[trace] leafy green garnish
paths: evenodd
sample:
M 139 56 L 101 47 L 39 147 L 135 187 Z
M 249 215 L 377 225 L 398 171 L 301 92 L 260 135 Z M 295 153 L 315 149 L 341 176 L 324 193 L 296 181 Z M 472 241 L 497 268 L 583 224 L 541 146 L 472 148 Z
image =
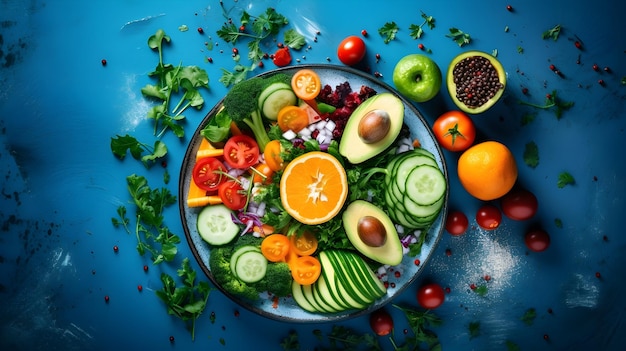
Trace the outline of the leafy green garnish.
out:
M 469 338 L 472 339 L 479 336 L 480 334 L 480 322 L 476 321 L 472 321 L 474 322 L 470 322 L 468 326 L 469 334 Z
M 561 219 L 559 218 L 555 218 L 554 221 L 556 227 L 560 229 L 563 228 L 563 223 Z
M 454 27 L 450 28 L 449 29 L 449 34 L 446 35 L 446 37 L 450 38 L 460 46 L 458 47 L 462 47 L 465 45 L 470 43 L 471 41 L 471 36 L 467 33 L 466 33 L 459 29 Z
M 507 351 L 519 351 L 521 350 L 519 346 L 513 342 L 509 340 L 506 340 L 505 343 Z
M 305 37 L 294 29 L 289 29 L 285 31 L 284 36 L 284 45 L 285 45 L 295 50 L 300 50 L 305 44 L 306 46 L 306 41 Z
M 394 22 L 393 21 L 391 22 L 386 22 L 382 27 L 378 29 L 378 32 L 383 38 L 384 43 L 387 44 L 393 40 L 394 40 L 399 29 L 398 25 Z
M 140 142 L 134 137 L 127 134 L 124 136 L 117 135 L 115 138 L 111 138 L 110 147 L 114 155 L 123 160 L 129 151 L 133 159 L 141 160 L 146 167 L 152 165 L 154 161 L 166 155 L 168 150 L 164 142 L 156 140 L 153 146 Z M 146 150 L 148 154 L 143 154 Z
M 118 206 L 117 210 L 118 218 L 114 217 L 112 217 L 112 223 L 114 227 L 123 226 L 128 234 L 130 234 L 130 230 L 128 226 L 128 225 L 130 221 L 128 217 L 126 216 L 127 210 L 125 206 Z
M 184 258 L 182 262 L 181 268 L 177 270 L 177 274 L 182 280 L 183 284 L 178 287 L 173 277 L 165 273 L 161 273 L 161 280 L 163 284 L 163 289 L 156 291 L 156 295 L 166 304 L 168 313 L 175 316 L 184 321 L 190 321 L 189 327 L 193 341 L 195 337 L 195 322 L 205 309 L 211 289 L 208 283 L 204 281 L 198 281 L 196 285 L 196 272 L 191 267 L 188 258 Z
M 525 147 L 523 155 L 523 159 L 526 165 L 527 165 L 532 168 L 535 168 L 539 163 L 539 153 L 538 148 L 535 142 L 531 141 L 525 145 Z
M 523 322 L 527 325 L 532 325 L 536 317 L 536 311 L 534 308 L 530 308 L 528 309 L 527 309 L 520 319 Z
M 200 134 L 211 142 L 216 143 L 224 141 L 230 134 L 230 128 L 232 119 L 222 110 L 214 116 L 200 132 Z
M 558 39 L 562 28 L 560 24 L 558 24 L 552 28 L 547 30 L 542 33 L 542 39 L 547 39 L 551 38 L 555 41 Z
M 298 351 L 300 350 L 300 346 L 298 333 L 294 330 L 290 331 L 287 337 L 283 338 L 280 344 L 280 345 L 284 351 Z
M 391 304 L 403 312 L 414 335 L 411 337 L 407 337 L 406 343 L 403 348 L 397 350 L 419 350 L 422 344 L 426 344 L 429 350 L 440 349 L 440 342 L 436 333 L 431 330 L 430 327 L 436 327 L 442 325 L 442 320 L 437 316 L 428 310 L 424 311 L 412 307 L 395 304 Z
M 486 284 L 482 284 L 474 287 L 471 290 L 478 295 L 482 297 L 486 296 L 486 295 L 488 292 L 488 288 Z
M 410 37 L 414 39 L 418 39 L 421 38 L 424 33 L 423 28 L 424 25 L 427 25 L 430 30 L 431 28 L 431 30 L 435 28 L 435 20 L 433 16 L 430 16 L 421 11 L 421 16 L 424 20 L 421 24 L 417 25 L 418 24 L 411 24 L 409 28 L 410 32 Z
M 540 109 L 550 109 L 555 107 L 554 112 L 558 120 L 561 118 L 564 111 L 570 109 L 574 104 L 574 102 L 570 102 L 564 101 L 557 97 L 557 91 L 553 90 L 551 93 L 546 95 L 546 99 L 544 105 L 536 104 L 520 100 L 519 103 L 525 105 Z
M 561 172 L 558 176 L 557 184 L 558 188 L 563 188 L 568 185 L 573 185 L 575 184 L 575 180 L 573 176 L 569 173 L 565 171 Z

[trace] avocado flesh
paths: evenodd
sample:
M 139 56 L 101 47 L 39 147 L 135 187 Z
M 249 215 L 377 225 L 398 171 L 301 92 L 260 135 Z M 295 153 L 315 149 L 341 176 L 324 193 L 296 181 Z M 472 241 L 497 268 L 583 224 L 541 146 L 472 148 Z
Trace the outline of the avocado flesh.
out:
M 401 263 L 403 256 L 403 248 L 394 225 L 390 218 L 381 209 L 366 201 L 362 200 L 356 200 L 348 205 L 343 214 L 343 225 L 348 238 L 353 245 L 360 253 L 369 258 L 382 264 L 394 266 Z M 386 232 L 386 241 L 382 246 L 374 247 L 366 245 L 361 239 L 358 232 L 358 224 L 360 219 L 365 216 L 372 216 L 381 221 L 385 228 Z
M 381 153 L 389 147 L 397 138 L 402 128 L 404 116 L 404 104 L 399 98 L 390 93 L 382 93 L 373 96 L 361 103 L 349 118 L 344 130 L 339 146 L 339 152 L 343 156 L 352 164 L 359 164 Z M 368 113 L 375 110 L 381 110 L 388 113 L 390 120 L 390 127 L 387 135 L 377 142 L 371 143 L 366 143 L 359 135 L 359 123 Z

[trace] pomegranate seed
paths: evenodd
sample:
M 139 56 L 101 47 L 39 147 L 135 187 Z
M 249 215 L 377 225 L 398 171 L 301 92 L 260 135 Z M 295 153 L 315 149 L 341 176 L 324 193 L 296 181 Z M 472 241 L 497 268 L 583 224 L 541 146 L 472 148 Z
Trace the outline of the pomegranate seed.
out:
M 213 63 L 213 61 L 212 57 L 208 57 L 207 60 L 209 63 Z
M 143 289 L 142 285 L 138 285 L 137 288 L 140 293 Z
M 596 272 L 595 274 L 596 278 L 600 279 L 602 277 L 600 272 Z
M 239 52 L 237 48 L 233 48 L 232 51 L 233 54 L 235 55 L 239 54 Z
M 204 32 L 203 28 L 199 27 L 197 30 L 199 34 L 203 34 Z
M 101 62 L 102 66 L 106 66 L 107 62 L 107 60 L 106 59 L 102 59 Z
M 110 299 L 108 295 L 105 295 L 104 299 L 106 303 L 108 303 Z
M 484 278 L 485 281 L 490 281 L 491 280 L 491 276 L 489 275 L 485 275 Z
M 147 272 L 149 268 L 148 265 L 144 265 L 143 268 L 144 271 Z
M 235 310 L 234 312 L 234 316 L 237 317 L 239 317 L 240 313 L 239 310 Z
M 612 72 L 611 71 L 611 69 L 607 66 L 608 67 L 604 67 L 603 70 L 608 73 Z
M 556 69 L 555 65 L 552 64 L 548 67 L 550 67 L 550 70 L 555 71 Z
M 552 98 L 551 94 L 546 94 L 546 99 L 551 99 Z
M 598 84 L 600 84 L 602 86 L 606 85 L 605 84 L 604 80 L 603 79 L 599 79 L 601 80 L 598 80 Z
M 114 252 L 116 252 L 116 254 L 119 250 L 118 246 L 116 245 L 114 245 L 113 248 Z
M 582 44 L 578 41 L 577 40 L 574 44 L 576 48 L 580 49 L 582 48 Z
M 375 56 L 377 60 L 380 60 L 381 56 L 378 52 Z
M 277 45 L 278 48 L 283 48 L 284 46 L 285 45 L 281 42 L 280 41 Z
M 528 89 L 526 88 L 522 88 L 522 92 L 524 95 L 528 94 Z
M 245 26 L 243 25 L 242 25 L 239 27 L 239 31 L 242 32 L 246 31 L 245 30 Z
M 419 259 L 415 259 L 414 262 L 414 263 L 416 266 L 420 265 L 421 261 Z
M 362 30 L 361 31 L 361 35 L 365 37 L 369 36 L 368 35 L 368 32 L 364 29 Z
M 445 252 L 446 256 L 451 256 L 452 254 L 452 250 L 448 248 L 448 249 L 445 250 Z
M 548 341 L 549 339 L 549 335 L 548 334 L 544 334 L 543 337 L 544 340 Z
M 384 284 L 385 288 L 389 288 L 389 283 L 388 282 L 384 282 Z
M 424 50 L 424 44 L 420 43 L 419 45 L 418 43 L 418 47 L 420 50 Z
M 450 287 L 446 287 L 445 290 L 445 292 L 449 294 L 451 292 L 451 288 Z
M 174 336 L 170 336 L 169 339 L 169 340 L 172 344 L 175 340 Z
M 592 68 L 594 71 L 598 71 L 599 70 L 599 66 L 597 64 L 593 64 Z
M 396 278 L 400 278 L 401 274 L 399 271 L 395 271 L 394 274 L 394 275 Z
M 507 5 L 506 8 L 508 11 L 513 11 L 513 7 L 511 5 Z
M 258 67 L 261 68 L 265 67 L 264 66 L 264 63 L 261 61 L 258 62 Z
M 473 282 L 471 285 L 470 283 L 470 288 L 471 290 L 475 290 L 477 288 L 475 284 Z

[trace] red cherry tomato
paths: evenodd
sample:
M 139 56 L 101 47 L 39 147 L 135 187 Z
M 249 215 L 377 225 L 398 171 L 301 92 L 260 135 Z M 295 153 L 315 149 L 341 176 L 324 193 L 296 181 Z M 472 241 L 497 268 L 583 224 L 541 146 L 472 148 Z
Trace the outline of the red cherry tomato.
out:
M 233 168 L 242 169 L 246 169 L 256 164 L 259 158 L 260 152 L 257 142 L 251 137 L 242 134 L 234 136 L 227 140 L 224 146 L 223 156 L 226 163 Z
M 337 54 L 340 61 L 346 65 L 351 66 L 355 65 L 361 61 L 365 55 L 366 49 L 365 43 L 360 37 L 356 36 L 349 36 L 342 41 L 339 45 L 337 50 Z
M 508 217 L 514 220 L 527 220 L 534 216 L 538 209 L 538 201 L 534 194 L 527 190 L 520 189 L 518 190 L 513 190 L 502 197 L 501 202 L 502 212 Z
M 456 236 L 464 234 L 468 228 L 469 224 L 469 221 L 467 217 L 463 212 L 457 211 L 450 211 L 446 219 L 445 225 L 445 229 L 452 235 Z
M 422 286 L 418 289 L 417 296 L 417 301 L 423 308 L 428 309 L 434 309 L 440 306 L 444 302 L 445 298 L 445 293 L 443 288 L 439 284 L 435 283 L 429 283 Z
M 540 252 L 545 250 L 549 247 L 550 243 L 550 237 L 548 233 L 540 229 L 530 230 L 530 231 L 526 233 L 525 238 L 525 243 L 527 247 L 531 250 L 536 252 Z
M 480 227 L 486 230 L 494 230 L 499 226 L 502 221 L 502 215 L 500 211 L 495 205 L 485 204 L 479 208 L 476 214 L 476 221 Z
M 276 66 L 281 67 L 289 65 L 291 63 L 292 59 L 290 52 L 288 47 L 284 47 L 279 49 L 274 53 L 273 60 L 273 62 Z
M 444 148 L 450 151 L 463 151 L 470 147 L 474 142 L 476 134 L 476 130 L 472 120 L 469 116 L 461 111 L 455 111 L 446 112 L 436 119 L 433 125 L 433 131 L 439 144 Z
M 370 326 L 374 333 L 379 336 L 383 336 L 388 335 L 393 331 L 394 325 L 393 320 L 390 314 L 386 310 L 381 308 L 371 313 L 369 318 Z
M 222 162 L 213 157 L 207 157 L 197 160 L 192 172 L 192 179 L 197 186 L 203 190 L 208 191 L 216 191 L 218 188 L 226 179 L 224 175 L 226 168 Z
M 232 210 L 236 211 L 244 208 L 247 202 L 247 196 L 246 192 L 238 182 L 232 180 L 228 180 L 220 185 L 218 189 L 218 195 L 222 201 L 225 206 Z

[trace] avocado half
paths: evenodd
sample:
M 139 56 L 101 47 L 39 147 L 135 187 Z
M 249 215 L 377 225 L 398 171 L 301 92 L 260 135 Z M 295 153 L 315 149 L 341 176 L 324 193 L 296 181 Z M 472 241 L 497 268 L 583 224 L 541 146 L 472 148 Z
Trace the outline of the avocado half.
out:
M 403 249 L 397 232 L 393 223 L 384 211 L 369 202 L 362 200 L 356 200 L 349 204 L 343 213 L 343 223 L 345 231 L 349 240 L 360 253 L 369 258 L 382 264 L 394 266 L 401 263 L 403 256 Z M 366 216 L 371 216 L 377 218 L 383 224 L 386 234 L 386 239 L 383 245 L 375 247 L 365 244 L 358 234 L 358 226 L 359 220 Z
M 360 104 L 353 112 L 347 122 L 339 145 L 339 152 L 343 156 L 352 164 L 357 164 L 365 161 L 377 155 L 387 149 L 397 138 L 403 126 L 404 112 L 404 104 L 399 98 L 391 93 L 381 93 L 371 97 Z M 359 135 L 359 125 L 362 119 L 370 112 L 380 110 L 384 111 L 388 114 L 390 122 L 390 127 L 385 137 L 378 141 L 373 143 L 366 143 Z
M 470 114 L 478 114 L 486 111 L 490 108 L 500 99 L 504 92 L 506 85 L 506 73 L 500 62 L 493 56 L 484 52 L 478 51 L 468 51 L 455 57 L 449 65 L 446 77 L 446 82 L 449 94 L 456 106 L 463 111 Z M 490 68 L 486 71 L 479 68 L 468 68 L 466 64 L 477 57 L 483 62 L 489 62 L 496 74 L 499 82 L 499 86 L 491 86 L 487 92 L 473 88 L 472 80 L 480 80 L 482 73 L 493 73 Z M 464 70 L 471 70 L 474 74 L 471 75 L 455 82 L 455 75 Z M 460 87 L 465 85 L 470 87 L 466 90 Z

